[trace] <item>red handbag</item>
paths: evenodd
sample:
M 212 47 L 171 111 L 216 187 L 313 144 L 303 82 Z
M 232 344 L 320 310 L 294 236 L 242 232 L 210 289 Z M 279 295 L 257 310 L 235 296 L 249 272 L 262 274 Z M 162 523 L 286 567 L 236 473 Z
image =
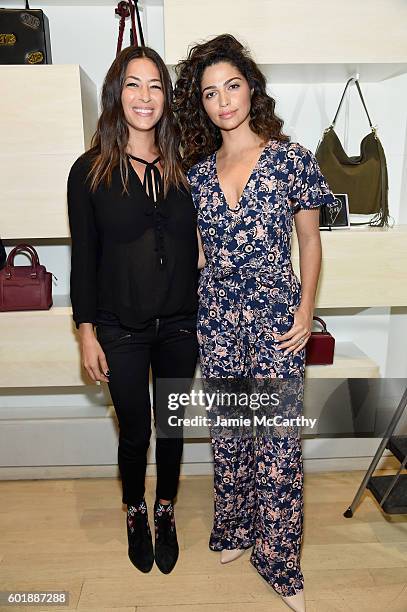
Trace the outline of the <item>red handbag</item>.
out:
M 326 323 L 320 318 L 314 315 L 313 319 L 321 323 L 323 328 L 322 331 L 312 331 L 305 348 L 306 352 L 305 357 L 305 365 L 328 365 L 333 363 L 335 339 L 326 329 Z
M 7 258 L 6 265 L 0 272 L 0 311 L 43 310 L 49 309 L 52 305 L 52 273 L 46 271 L 45 266 L 40 264 L 38 254 L 32 245 L 22 243 L 13 248 Z M 26 253 L 31 261 L 31 266 L 14 266 L 14 259 L 16 255 L 22 253 Z

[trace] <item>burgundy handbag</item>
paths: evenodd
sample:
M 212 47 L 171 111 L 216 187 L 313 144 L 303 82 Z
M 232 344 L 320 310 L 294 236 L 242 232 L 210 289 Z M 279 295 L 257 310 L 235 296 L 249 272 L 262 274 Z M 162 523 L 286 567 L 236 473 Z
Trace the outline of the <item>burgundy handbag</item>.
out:
M 33 246 L 28 244 L 22 243 L 13 248 L 8 255 L 5 267 L 0 272 L 0 311 L 43 310 L 49 309 L 52 305 L 52 273 L 46 271 L 45 266 L 40 264 L 37 252 Z M 24 253 L 28 255 L 31 261 L 31 265 L 27 266 L 14 266 L 14 259 L 16 254 Z
M 326 323 L 320 318 L 314 315 L 313 319 L 321 323 L 323 328 L 322 331 L 312 331 L 305 348 L 306 352 L 305 359 L 305 365 L 328 365 L 333 363 L 335 339 L 326 329 Z

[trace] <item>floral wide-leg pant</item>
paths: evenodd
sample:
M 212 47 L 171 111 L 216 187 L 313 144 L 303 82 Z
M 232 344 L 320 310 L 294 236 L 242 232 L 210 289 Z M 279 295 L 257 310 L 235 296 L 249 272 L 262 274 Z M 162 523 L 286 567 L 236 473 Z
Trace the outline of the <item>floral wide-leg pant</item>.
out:
M 303 589 L 303 577 L 300 565 L 300 559 L 303 531 L 303 466 L 300 434 L 276 435 L 219 437 L 211 435 L 214 460 L 214 521 L 209 543 L 212 550 L 253 548 L 250 561 L 264 579 L 282 596 L 291 596 Z M 271 293 L 269 288 L 254 278 L 242 279 L 236 275 L 220 281 L 208 279 L 200 288 L 200 307 L 198 317 L 198 338 L 200 346 L 200 365 L 203 379 L 212 380 L 230 378 L 249 378 L 253 379 L 303 377 L 304 371 L 305 348 L 295 355 L 279 350 L 271 332 L 284 333 L 292 326 L 294 312 L 300 296 L 282 291 Z

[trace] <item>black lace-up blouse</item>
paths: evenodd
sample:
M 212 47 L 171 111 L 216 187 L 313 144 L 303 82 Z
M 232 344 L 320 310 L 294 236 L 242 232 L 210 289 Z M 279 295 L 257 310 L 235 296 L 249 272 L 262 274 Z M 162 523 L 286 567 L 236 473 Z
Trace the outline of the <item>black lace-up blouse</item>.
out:
M 81 322 L 100 323 L 120 323 L 124 326 L 139 329 L 146 327 L 153 319 L 171 316 L 183 317 L 195 313 L 197 308 L 198 249 L 196 231 L 196 212 L 190 195 L 184 187 L 178 190 L 172 187 L 164 199 L 160 174 L 154 162 L 146 164 L 144 185 L 129 162 L 129 194 L 121 194 L 123 190 L 119 167 L 114 168 L 110 190 L 102 185 L 92 194 L 86 177 L 90 166 L 89 159 L 85 154 L 75 162 L 71 169 L 68 180 L 68 212 L 72 241 L 70 287 L 70 294 L 76 328 Z

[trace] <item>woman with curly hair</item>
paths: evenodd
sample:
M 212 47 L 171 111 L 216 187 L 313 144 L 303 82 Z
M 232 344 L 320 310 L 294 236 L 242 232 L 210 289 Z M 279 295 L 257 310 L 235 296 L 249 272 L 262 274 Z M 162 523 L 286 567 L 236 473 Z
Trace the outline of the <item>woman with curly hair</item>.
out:
M 167 406 L 156 389 L 164 378 L 186 390 L 194 375 L 198 353 L 196 334 L 198 242 L 196 224 L 196 213 L 179 156 L 179 132 L 173 111 L 173 90 L 170 76 L 163 60 L 152 48 L 142 46 L 123 49 L 109 69 L 102 88 L 102 110 L 90 149 L 74 162 L 68 177 L 68 210 L 72 242 L 70 290 L 74 321 L 79 332 L 79 344 L 83 365 L 92 380 L 108 383 L 119 425 L 118 463 L 122 482 L 122 502 L 127 505 L 128 556 L 133 565 L 143 572 L 150 572 L 154 562 L 164 574 L 172 572 L 179 554 L 173 503 L 177 494 L 183 445 L 182 428 L 164 429 Z M 154 549 L 144 494 L 147 459 L 151 433 L 151 412 L 149 378 L 150 366 L 153 380 L 153 412 L 158 431 L 155 450 L 157 473 L 156 496 L 154 507 Z
M 322 204 L 333 205 L 334 197 L 311 151 L 282 133 L 283 122 L 274 114 L 275 100 L 267 94 L 265 78 L 244 47 L 232 35 L 222 35 L 191 48 L 187 58 L 177 65 L 176 109 L 181 127 L 184 160 L 196 208 L 205 264 L 201 273 L 199 286 L 198 337 L 203 379 L 296 379 L 304 382 L 305 346 L 310 335 L 321 256 L 318 209 Z M 300 563 L 303 528 L 303 470 L 300 434 L 266 435 L 219 437 L 211 433 L 214 456 L 214 522 L 209 544 L 212 550 L 221 551 L 221 563 L 231 562 L 253 546 L 250 562 L 292 610 L 305 610 L 304 586 Z M 290 243 L 294 219 L 300 250 L 301 285 L 292 268 Z

